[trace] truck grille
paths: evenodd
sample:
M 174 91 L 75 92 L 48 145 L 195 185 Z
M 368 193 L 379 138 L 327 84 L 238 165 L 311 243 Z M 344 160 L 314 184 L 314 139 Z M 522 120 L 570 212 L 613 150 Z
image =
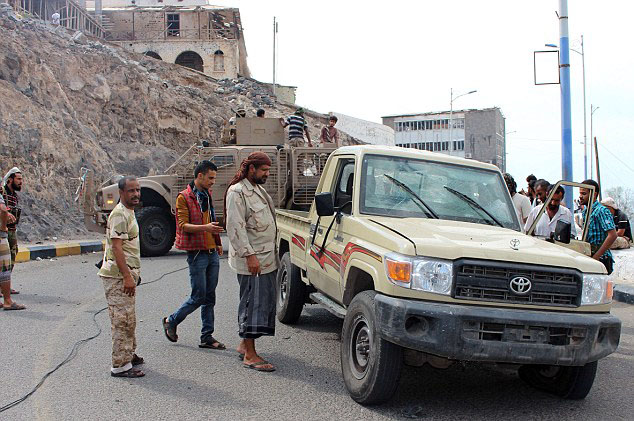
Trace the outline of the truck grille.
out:
M 471 261 L 458 263 L 456 274 L 454 297 L 458 299 L 552 306 L 577 307 L 580 303 L 581 281 L 580 274 L 571 270 L 556 268 L 535 268 L 534 266 L 510 264 L 505 268 L 494 262 L 476 263 Z M 510 287 L 510 280 L 517 276 L 528 278 L 531 282 L 531 289 L 527 294 L 521 295 L 512 291 Z
M 463 325 L 463 338 L 475 340 L 501 342 L 513 342 L 543 344 L 547 344 L 557 346 L 565 346 L 578 344 L 582 342 L 587 335 L 587 329 L 566 327 L 523 325 L 492 323 L 466 320 Z

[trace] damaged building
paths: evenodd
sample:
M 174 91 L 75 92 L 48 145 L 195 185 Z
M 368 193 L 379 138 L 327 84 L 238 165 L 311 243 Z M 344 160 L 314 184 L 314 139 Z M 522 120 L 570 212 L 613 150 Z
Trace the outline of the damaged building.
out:
M 242 76 L 249 77 L 250 73 L 247 63 L 247 53 L 240 16 L 238 9 L 210 5 L 207 0 L 99 0 L 86 2 L 87 9 L 94 12 L 107 32 L 107 39 L 135 52 L 142 53 L 157 59 L 182 65 L 199 71 L 218 79 Z
M 436 112 L 430 112 L 414 114 L 392 115 L 382 117 L 383 123 L 394 130 L 396 146 L 412 148 L 442 153 L 494 164 L 504 171 L 506 167 L 505 118 L 500 109 L 495 107 L 484 109 L 476 109 Z

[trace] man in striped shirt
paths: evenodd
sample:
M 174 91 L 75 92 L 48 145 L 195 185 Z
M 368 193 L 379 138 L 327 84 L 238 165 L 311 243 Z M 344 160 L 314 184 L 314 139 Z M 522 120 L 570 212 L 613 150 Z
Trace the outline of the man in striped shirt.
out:
M 305 146 L 304 133 L 306 134 L 306 138 L 308 142 L 309 147 L 313 147 L 308 130 L 308 125 L 304 117 L 304 110 L 300 106 L 295 113 L 287 117 L 286 119 L 280 118 L 280 124 L 284 127 L 289 127 L 288 136 L 288 146 L 301 147 Z

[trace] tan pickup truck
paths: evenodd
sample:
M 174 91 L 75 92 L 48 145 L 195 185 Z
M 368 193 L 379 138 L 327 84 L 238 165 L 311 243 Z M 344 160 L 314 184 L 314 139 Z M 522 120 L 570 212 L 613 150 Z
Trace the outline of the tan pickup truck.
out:
M 602 264 L 575 251 L 523 234 L 500 171 L 495 166 L 445 155 L 400 148 L 362 146 L 340 147 L 327 159 L 310 211 L 277 210 L 278 244 L 282 265 L 278 273 L 278 319 L 284 323 L 297 322 L 305 303 L 319 303 L 343 319 L 341 360 L 344 382 L 352 398 L 363 404 L 375 404 L 389 400 L 397 388 L 402 364 L 417 365 L 427 364 L 444 369 L 456 361 L 475 361 L 512 364 L 518 366 L 520 377 L 534 386 L 569 399 L 583 399 L 590 391 L 597 369 L 597 361 L 615 351 L 619 343 L 621 322 L 609 313 L 613 287 Z

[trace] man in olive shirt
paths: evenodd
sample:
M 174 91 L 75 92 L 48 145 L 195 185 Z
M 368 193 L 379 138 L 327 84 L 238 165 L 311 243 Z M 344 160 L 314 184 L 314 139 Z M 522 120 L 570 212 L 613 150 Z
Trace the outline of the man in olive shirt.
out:
M 263 186 L 268 178 L 272 161 L 264 152 L 253 152 L 242 163 L 239 171 L 231 182 L 225 196 L 225 209 L 227 232 L 230 241 L 229 256 L 229 266 L 236 271 L 240 289 L 240 301 L 238 311 L 239 335 L 242 340 L 238 348 L 243 360 L 244 367 L 265 372 L 275 371 L 275 366 L 258 355 L 254 341 L 262 336 L 272 336 L 275 332 L 276 300 L 275 296 L 278 262 L 276 242 L 277 231 L 273 201 Z
M 225 345 L 215 339 L 212 335 L 214 331 L 214 310 L 219 270 L 219 257 L 223 252 L 219 234 L 223 229 L 216 221 L 211 196 L 211 187 L 215 184 L 217 168 L 212 162 L 204 160 L 197 165 L 194 172 L 194 180 L 177 196 L 176 209 L 177 228 L 175 246 L 179 249 L 187 251 L 187 259 L 192 290 L 191 295 L 175 313 L 163 319 L 163 326 L 166 337 L 172 342 L 178 341 L 177 326 L 190 314 L 200 307 L 201 309 L 202 327 L 199 347 L 220 350 L 225 349 Z
M 140 276 L 140 255 L 139 230 L 134 211 L 140 200 L 140 185 L 135 177 L 127 176 L 118 181 L 120 202 L 109 215 L 106 231 L 106 247 L 101 268 L 98 273 L 103 282 L 111 321 L 112 343 L 112 361 L 111 376 L 116 377 L 137 378 L 145 375 L 142 371 L 133 367 L 143 363 L 143 359 L 135 354 L 136 346 L 135 330 L 136 326 L 135 301 L 136 284 Z

